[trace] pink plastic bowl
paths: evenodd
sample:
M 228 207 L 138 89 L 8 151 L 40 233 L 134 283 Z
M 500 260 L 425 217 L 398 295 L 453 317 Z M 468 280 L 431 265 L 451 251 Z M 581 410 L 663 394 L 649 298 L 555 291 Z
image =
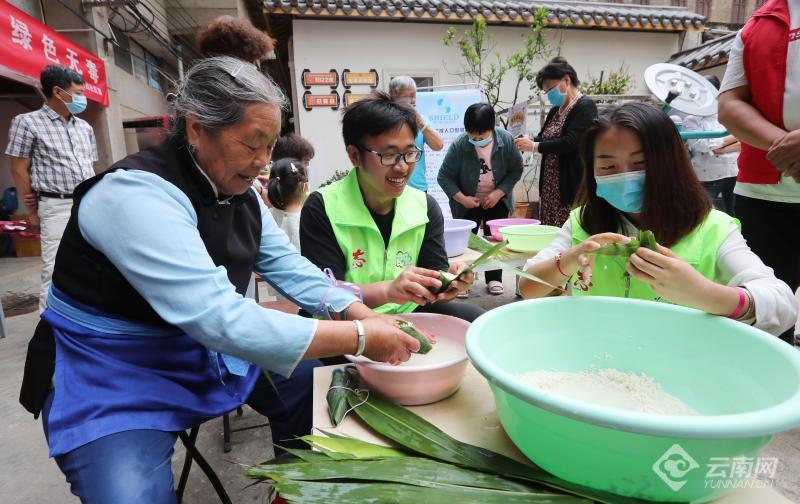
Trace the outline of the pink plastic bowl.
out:
M 402 315 L 402 318 L 431 333 L 439 340 L 448 339 L 455 341 L 464 348 L 463 355 L 450 360 L 427 366 L 393 366 L 372 361 L 364 357 L 344 356 L 356 365 L 364 385 L 368 388 L 402 405 L 412 406 L 432 403 L 448 397 L 457 391 L 463 378 L 468 361 L 464 342 L 469 323 L 463 320 L 445 315 L 420 313 Z
M 514 225 L 534 224 L 538 224 L 542 223 L 538 219 L 516 218 L 506 218 L 504 219 L 497 219 L 489 221 L 486 223 L 490 228 L 492 239 L 496 241 L 503 241 L 503 236 L 499 230 L 502 227 Z

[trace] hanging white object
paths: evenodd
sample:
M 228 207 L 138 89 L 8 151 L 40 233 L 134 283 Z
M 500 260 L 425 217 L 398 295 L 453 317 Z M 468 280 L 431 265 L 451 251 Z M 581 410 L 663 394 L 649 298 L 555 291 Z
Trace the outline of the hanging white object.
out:
M 685 114 L 697 116 L 708 116 L 717 113 L 717 102 L 718 90 L 702 75 L 682 66 L 666 63 L 658 63 L 648 67 L 645 71 L 645 82 L 652 94 L 666 104 L 665 113 L 672 109 Z

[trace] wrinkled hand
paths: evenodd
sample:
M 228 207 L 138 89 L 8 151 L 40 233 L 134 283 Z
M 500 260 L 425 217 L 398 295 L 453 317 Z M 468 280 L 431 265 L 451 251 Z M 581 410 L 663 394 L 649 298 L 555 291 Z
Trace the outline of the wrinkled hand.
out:
M 416 116 L 416 121 L 419 129 L 422 129 L 425 125 L 426 123 L 423 117 L 417 111 Z
M 404 332 L 398 327 L 396 318 L 382 317 L 376 317 L 363 320 L 365 335 L 365 347 L 363 355 L 374 361 L 388 363 L 392 365 L 396 365 L 408 360 L 412 353 L 419 350 L 421 344 L 415 339 Z M 430 336 L 423 332 L 430 341 Z
M 536 149 L 536 143 L 527 135 L 523 136 L 514 140 L 514 145 L 522 152 L 534 152 Z
M 768 151 L 767 158 L 774 166 L 786 176 L 792 177 L 796 182 L 800 183 L 800 130 L 796 130 L 787 134 L 774 142 Z
M 573 247 L 562 254 L 562 268 L 566 274 L 569 270 L 576 271 L 583 268 L 583 279 L 587 285 L 591 280 L 592 269 L 595 261 L 595 256 L 587 253 L 613 243 L 625 244 L 630 242 L 631 238 L 615 233 L 603 233 L 591 236 L 579 244 Z
M 452 282 L 447 290 L 439 294 L 436 298 L 435 302 L 444 302 L 452 300 L 459 294 L 468 290 L 474 282 L 474 272 L 470 272 L 460 279 Z M 448 272 L 457 275 L 462 271 L 467 268 L 467 264 L 459 261 L 451 264 Z
M 431 270 L 414 266 L 410 266 L 388 285 L 387 299 L 391 302 L 402 304 L 408 302 L 413 302 L 419 305 L 423 305 L 435 301 L 436 297 L 431 291 L 431 289 L 435 290 L 441 287 L 441 283 L 438 272 Z
M 456 201 L 466 208 L 471 209 L 477 208 L 481 206 L 480 200 L 475 196 L 470 196 L 462 195 L 456 198 Z
M 38 198 L 35 193 L 29 193 L 23 196 L 23 201 L 26 207 L 32 212 L 38 208 Z
M 710 281 L 704 277 L 690 265 L 667 248 L 658 244 L 658 253 L 641 246 L 630 258 L 626 268 L 631 276 L 649 284 L 656 294 L 667 301 L 680 305 L 697 307 L 702 305 L 707 294 Z
M 495 189 L 488 195 L 482 204 L 483 209 L 490 209 L 496 206 L 496 205 L 505 195 L 504 191 L 497 189 Z

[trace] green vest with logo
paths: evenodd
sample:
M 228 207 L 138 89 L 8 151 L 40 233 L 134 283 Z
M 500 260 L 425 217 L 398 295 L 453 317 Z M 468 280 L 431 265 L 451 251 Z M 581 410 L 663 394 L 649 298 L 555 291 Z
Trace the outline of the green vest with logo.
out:
M 391 236 L 387 246 L 364 201 L 357 177 L 357 168 L 353 168 L 345 178 L 319 190 L 324 202 L 326 213 L 331 224 L 338 244 L 344 254 L 346 263 L 345 281 L 357 284 L 366 284 L 396 279 L 409 265 L 416 265 L 424 238 L 428 217 L 426 193 L 407 186 L 396 201 Z M 418 305 L 410 302 L 404 304 L 388 303 L 374 309 L 379 313 L 398 314 L 414 312 Z
M 713 208 L 704 221 L 676 244 L 669 249 L 688 263 L 709 280 L 716 281 L 716 267 L 718 250 L 729 235 L 731 224 L 739 225 L 738 220 Z M 580 295 L 624 297 L 647 300 L 662 301 L 653 291 L 647 283 L 633 278 L 626 274 L 627 257 L 597 256 L 592 271 L 590 285 L 576 275 L 569 279 L 572 295 Z M 570 219 L 572 230 L 572 242 L 573 246 L 589 238 L 589 234 L 581 227 L 580 220 L 581 207 L 571 212 Z

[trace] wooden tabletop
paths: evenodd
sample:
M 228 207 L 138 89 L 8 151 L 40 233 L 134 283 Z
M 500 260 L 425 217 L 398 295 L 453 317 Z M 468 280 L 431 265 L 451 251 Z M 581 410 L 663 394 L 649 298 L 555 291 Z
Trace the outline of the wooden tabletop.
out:
M 432 404 L 408 408 L 435 425 L 456 439 L 500 453 L 528 464 L 530 463 L 509 439 L 502 427 L 497 416 L 493 397 L 487 381 L 469 363 L 461 387 L 452 397 Z M 328 414 L 326 396 L 334 366 L 327 366 L 314 369 L 313 398 L 314 403 L 313 416 L 313 423 L 315 434 L 323 434 L 320 430 L 332 431 L 381 445 L 389 445 L 386 439 L 378 436 L 354 415 L 350 414 L 337 428 L 333 428 Z M 793 504 L 773 489 L 752 489 L 738 489 L 716 502 L 718 504 Z

